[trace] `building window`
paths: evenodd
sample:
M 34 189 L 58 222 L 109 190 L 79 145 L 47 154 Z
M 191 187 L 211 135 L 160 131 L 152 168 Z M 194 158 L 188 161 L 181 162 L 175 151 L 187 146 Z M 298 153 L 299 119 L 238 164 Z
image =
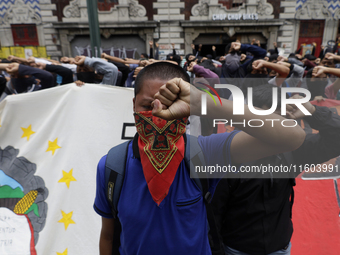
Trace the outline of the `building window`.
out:
M 39 46 L 39 44 L 36 26 L 35 24 L 12 24 L 11 27 L 13 37 L 14 45 L 17 46 Z
M 242 5 L 245 1 L 243 0 L 233 0 L 232 4 L 232 8 L 236 8 Z
M 219 0 L 218 3 L 222 4 L 228 9 L 236 8 L 240 6 L 244 3 L 245 3 L 245 0 Z
M 300 37 L 322 37 L 323 35 L 324 25 L 324 21 L 322 20 L 308 20 L 306 21 L 301 21 L 300 26 Z
M 108 11 L 113 7 L 118 4 L 118 0 L 98 0 L 98 10 L 101 11 Z

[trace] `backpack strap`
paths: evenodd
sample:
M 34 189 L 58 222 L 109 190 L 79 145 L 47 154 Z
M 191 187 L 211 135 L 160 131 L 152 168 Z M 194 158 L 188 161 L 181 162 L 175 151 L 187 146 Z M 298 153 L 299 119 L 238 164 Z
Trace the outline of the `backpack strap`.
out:
M 209 178 L 198 178 L 198 174 L 195 171 L 195 166 L 205 166 L 206 162 L 201 148 L 198 142 L 197 137 L 188 135 L 185 136 L 185 142 L 186 146 L 185 151 L 185 155 L 184 159 L 185 159 L 186 168 L 190 171 L 190 175 L 200 189 L 204 198 L 205 205 L 207 214 L 207 218 L 210 230 L 209 230 L 211 250 L 213 251 L 213 254 L 224 254 L 224 250 L 221 239 L 220 239 L 216 222 L 211 202 L 212 196 L 209 190 Z
M 189 171 L 190 175 L 197 185 L 202 192 L 202 194 L 206 194 L 203 189 L 203 187 L 201 181 L 198 176 L 198 175 L 194 170 L 196 165 L 205 166 L 205 159 L 197 138 L 198 137 L 188 135 L 184 135 L 186 148 L 185 149 L 185 154 L 184 158 L 186 167 Z M 208 191 L 207 189 L 206 192 Z
M 105 173 L 106 195 L 112 209 L 112 213 L 115 219 L 117 219 L 117 215 L 118 211 L 117 208 L 118 202 L 123 184 L 125 172 L 126 161 L 128 152 L 128 148 L 130 141 L 127 141 L 123 143 L 114 147 L 108 152 L 105 165 Z

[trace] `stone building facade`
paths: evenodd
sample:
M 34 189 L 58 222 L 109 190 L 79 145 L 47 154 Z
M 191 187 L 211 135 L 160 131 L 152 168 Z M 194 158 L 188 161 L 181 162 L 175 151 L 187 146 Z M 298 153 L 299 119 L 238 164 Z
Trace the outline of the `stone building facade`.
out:
M 58 32 L 53 26 L 53 23 L 58 21 L 57 17 L 53 16 L 52 11 L 56 6 L 49 0 L 0 0 L 0 39 L 1 47 L 12 46 L 44 46 L 49 55 L 54 56 L 60 56 L 61 52 L 58 46 L 60 44 Z
M 260 40 L 262 47 L 272 48 L 273 42 L 278 42 L 279 47 L 286 46 L 286 52 L 293 52 L 303 43 L 308 44 L 315 42 L 319 46 L 335 39 L 339 32 L 340 5 L 339 0 L 170 0 L 98 0 L 98 13 L 102 45 L 102 50 L 107 51 L 112 54 L 125 57 L 133 56 L 138 58 L 141 53 L 149 51 L 149 41 L 157 41 L 160 46 L 160 55 L 164 56 L 171 51 L 169 45 L 173 43 L 180 54 L 191 52 L 191 44 L 203 44 L 203 50 L 205 54 L 210 54 L 212 44 L 217 47 L 218 53 L 222 53 L 226 44 L 237 39 L 244 43 L 249 43 L 253 38 Z M 46 47 L 48 55 L 55 58 L 80 54 L 91 55 L 90 48 L 89 27 L 86 0 L 0 0 L 0 38 L 1 46 L 20 46 L 27 33 L 19 38 L 18 33 L 23 31 L 20 25 L 25 25 L 36 29 L 36 39 L 31 42 Z M 24 43 L 30 43 L 29 37 Z

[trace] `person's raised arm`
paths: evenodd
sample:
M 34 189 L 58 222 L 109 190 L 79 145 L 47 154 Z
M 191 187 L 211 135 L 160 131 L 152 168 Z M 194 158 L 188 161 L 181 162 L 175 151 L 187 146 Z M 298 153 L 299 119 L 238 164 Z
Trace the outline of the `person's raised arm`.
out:
M 29 64 L 29 61 L 27 59 L 18 57 L 11 55 L 10 54 L 7 58 L 7 60 L 14 62 L 25 64 Z
M 0 71 L 6 71 L 6 68 L 11 64 L 0 63 Z
M 173 56 L 177 55 L 175 48 L 175 44 L 173 43 L 171 43 L 173 51 Z
M 192 44 L 191 43 L 192 53 L 196 58 L 197 56 L 197 49 L 196 51 L 195 46 L 196 45 Z
M 329 60 L 333 59 L 337 61 L 340 61 L 340 56 L 338 55 L 336 55 L 332 53 L 328 52 L 327 54 L 326 52 L 325 58 Z
M 218 119 L 222 117 L 228 120 L 232 119 L 234 123 L 246 123 L 253 119 L 262 120 L 264 125 L 256 128 L 245 125 L 238 125 L 237 127 L 245 132 L 236 133 L 231 144 L 231 154 L 233 163 L 237 164 L 255 160 L 269 156 L 297 149 L 303 142 L 305 138 L 305 133 L 300 126 L 285 127 L 282 125 L 277 125 L 273 127 L 272 122 L 265 121 L 269 119 L 275 119 L 280 123 L 286 119 L 276 114 L 262 115 L 256 115 L 251 112 L 246 104 L 244 107 L 244 115 L 233 115 L 233 101 L 222 99 L 222 105 L 215 105 L 213 98 L 207 97 L 207 113 L 209 118 Z M 197 115 L 201 115 L 201 104 L 200 106 L 202 92 L 197 89 L 178 77 L 169 81 L 161 87 L 154 97 L 155 99 L 152 104 L 153 109 L 152 114 L 166 120 L 176 119 L 187 117 L 191 114 Z
M 322 66 L 318 66 L 313 69 L 313 73 L 315 77 L 319 77 L 323 74 L 330 74 L 340 77 L 340 69 L 336 68 L 330 68 Z M 340 89 L 340 78 L 337 78 L 335 82 L 331 85 L 325 88 L 325 94 L 326 94 L 328 98 L 333 99 L 331 98 L 336 98 L 336 96 Z
M 315 56 L 315 52 L 317 44 L 315 43 L 317 42 L 314 42 L 312 43 L 313 47 L 311 55 Z
M 214 59 L 215 60 L 217 56 L 216 51 L 216 46 L 212 46 L 212 59 Z
M 159 45 L 156 41 L 155 45 L 156 49 L 155 56 L 155 60 L 159 60 Z
M 139 60 L 131 59 L 125 60 L 117 57 L 111 56 L 105 53 L 103 53 L 102 52 L 101 57 L 112 61 L 115 62 L 126 64 L 139 64 Z
M 238 42 L 234 42 L 231 44 L 234 44 L 234 49 L 236 50 L 240 49 L 243 52 L 249 52 L 254 55 L 254 59 L 264 59 L 262 58 L 266 57 L 267 51 L 259 46 L 246 44 L 242 44 Z
M 197 77 L 212 78 L 219 78 L 217 74 L 208 69 L 203 67 L 203 66 L 198 65 L 195 61 L 191 62 L 187 70 L 190 72 L 194 72 Z
M 49 62 L 50 62 L 55 65 L 60 65 L 61 63 L 59 61 L 51 59 L 43 58 L 39 58 L 42 60 L 47 61 L 44 63 Z
M 331 68 L 323 66 L 316 66 L 313 70 L 313 75 L 314 73 L 315 77 L 319 77 L 320 75 L 324 73 L 325 74 L 329 74 L 334 75 L 338 77 L 340 77 L 340 69 L 338 68 Z
M 298 48 L 295 52 L 295 54 L 300 54 L 301 52 L 302 47 L 303 49 L 303 44 L 301 44 L 299 50 Z
M 285 78 L 289 75 L 289 67 L 287 67 L 287 66 L 274 63 L 263 60 L 257 60 L 252 63 L 252 65 L 253 69 L 258 70 L 265 67 L 275 71 L 279 74 L 275 77 L 278 79 Z
M 277 42 L 273 42 L 273 43 L 275 54 L 279 55 L 279 52 L 277 46 Z
M 149 41 L 150 52 L 149 53 L 149 58 L 153 59 L 153 41 Z
M 27 75 L 31 75 L 40 80 L 41 81 L 41 85 L 43 89 L 53 87 L 55 84 L 53 75 L 49 72 L 36 68 L 16 63 L 12 63 L 7 67 L 6 71 L 10 74 L 17 74 L 21 76 Z
M 162 60 L 151 59 L 147 60 L 143 60 L 139 62 L 139 65 L 144 67 L 150 64 L 158 62 L 168 62 L 173 64 L 178 65 L 178 63 L 174 61 L 170 60 Z
M 201 56 L 202 44 L 199 44 L 197 52 L 197 56 Z
M 114 231 L 114 219 L 106 218 L 102 217 L 102 226 L 101 230 L 100 237 L 99 245 L 100 255 L 112 255 L 112 250 Z

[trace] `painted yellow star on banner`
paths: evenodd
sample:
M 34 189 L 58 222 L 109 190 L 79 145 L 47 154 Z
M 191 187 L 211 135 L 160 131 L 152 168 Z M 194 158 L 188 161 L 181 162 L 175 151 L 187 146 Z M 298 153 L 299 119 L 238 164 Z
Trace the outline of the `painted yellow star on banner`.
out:
M 72 168 L 68 173 L 63 170 L 62 169 L 63 175 L 63 176 L 58 182 L 58 183 L 65 182 L 67 186 L 68 189 L 70 185 L 71 180 L 72 181 L 77 181 L 73 176 L 72 174 L 73 170 Z
M 57 252 L 57 255 L 67 255 L 68 253 L 67 247 L 63 253 L 61 253 Z
M 28 142 L 29 140 L 31 135 L 35 133 L 33 130 L 32 132 L 31 125 L 30 125 L 26 128 L 21 127 L 21 128 L 23 132 L 23 134 L 21 138 L 25 138 L 26 136 Z
M 64 223 L 65 229 L 66 231 L 70 223 L 71 224 L 76 224 L 71 218 L 73 214 L 73 211 L 72 211 L 69 213 L 65 213 L 65 212 L 61 210 L 62 215 L 62 219 L 57 222 L 62 223 Z
M 56 138 L 53 142 L 49 141 L 48 142 L 48 150 L 47 148 L 46 152 L 51 151 L 52 151 L 52 155 L 54 155 L 55 151 L 60 148 L 62 148 L 56 143 L 58 142 L 58 138 Z

